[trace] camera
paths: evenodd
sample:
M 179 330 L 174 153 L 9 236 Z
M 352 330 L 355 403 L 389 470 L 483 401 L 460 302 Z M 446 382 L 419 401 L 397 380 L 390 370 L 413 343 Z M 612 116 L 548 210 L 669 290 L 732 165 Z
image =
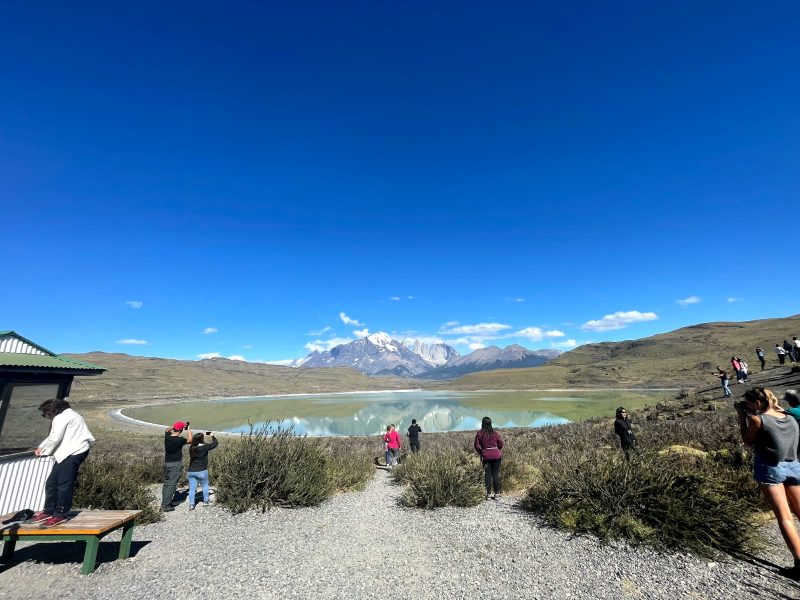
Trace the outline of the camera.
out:
M 212 432 L 210 431 L 206 431 L 205 434 L 206 437 L 210 437 L 212 436 Z

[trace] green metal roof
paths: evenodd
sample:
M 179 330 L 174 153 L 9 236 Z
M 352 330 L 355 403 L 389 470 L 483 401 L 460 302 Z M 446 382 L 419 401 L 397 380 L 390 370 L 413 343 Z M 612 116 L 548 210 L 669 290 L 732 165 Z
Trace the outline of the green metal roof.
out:
M 13 331 L 0 331 L 0 338 L 8 336 L 20 340 L 26 344 L 39 350 L 45 354 L 37 354 L 13 352 L 0 352 L 0 370 L 7 368 L 14 370 L 36 369 L 57 370 L 64 372 L 75 372 L 79 374 L 90 375 L 99 374 L 107 370 L 100 366 L 60 356 Z
M 100 366 L 58 356 L 51 356 L 28 354 L 4 353 L 0 353 L 0 370 L 4 367 L 23 367 L 55 369 L 74 370 L 78 370 L 90 372 L 94 371 L 98 373 L 106 371 L 106 369 Z

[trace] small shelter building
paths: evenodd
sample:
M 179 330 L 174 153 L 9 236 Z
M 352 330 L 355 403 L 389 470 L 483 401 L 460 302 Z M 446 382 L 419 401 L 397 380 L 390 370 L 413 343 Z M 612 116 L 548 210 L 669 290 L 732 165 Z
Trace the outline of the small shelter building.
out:
M 33 451 L 48 434 L 51 422 L 39 414 L 38 407 L 44 400 L 69 397 L 74 376 L 100 375 L 106 370 L 102 367 L 60 356 L 12 331 L 0 331 L 0 515 L 25 508 L 40 510 L 44 502 L 44 484 L 52 468 L 52 457 L 36 457 Z

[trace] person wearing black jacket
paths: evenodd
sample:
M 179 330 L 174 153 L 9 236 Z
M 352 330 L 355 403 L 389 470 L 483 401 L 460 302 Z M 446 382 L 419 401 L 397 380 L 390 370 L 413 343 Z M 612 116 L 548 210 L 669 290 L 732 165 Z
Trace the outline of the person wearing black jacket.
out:
M 209 505 L 208 452 L 218 446 L 218 440 L 209 432 L 207 432 L 212 441 L 209 445 L 205 443 L 205 435 L 202 433 L 197 433 L 192 436 L 192 440 L 189 452 L 190 458 L 190 462 L 187 473 L 189 481 L 189 510 L 193 510 L 195 507 L 196 492 L 198 483 L 202 484 L 203 500 L 204 507 Z
M 631 424 L 626 408 L 620 407 L 616 409 L 616 417 L 614 425 L 615 434 L 620 437 L 621 447 L 625 454 L 626 460 L 630 459 L 630 451 L 635 450 L 636 440 L 631 428 Z
M 183 468 L 182 457 L 182 448 L 191 440 L 191 432 L 188 422 L 177 421 L 173 426 L 166 429 L 164 442 L 165 452 L 164 475 L 164 483 L 162 489 L 162 500 L 161 507 L 162 511 L 174 511 L 173 500 Z M 186 438 L 182 435 L 184 431 L 187 433 Z
M 417 423 L 416 419 L 412 419 L 412 423 L 408 429 L 409 445 L 412 453 L 416 453 L 419 452 L 420 446 L 419 435 L 422 431 L 421 427 Z

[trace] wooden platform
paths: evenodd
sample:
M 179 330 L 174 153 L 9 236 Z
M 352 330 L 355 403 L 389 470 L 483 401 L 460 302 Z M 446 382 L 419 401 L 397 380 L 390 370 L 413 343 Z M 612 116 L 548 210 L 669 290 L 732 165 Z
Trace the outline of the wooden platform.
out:
M 119 554 L 119 558 L 125 558 L 129 556 L 135 518 L 143 512 L 139 510 L 120 510 L 112 511 L 91 510 L 79 512 L 76 516 L 53 527 L 43 528 L 38 524 L 25 524 L 9 526 L 0 525 L 0 535 L 4 542 L 2 561 L 7 563 L 13 555 L 17 540 L 34 541 L 86 541 L 86 547 L 82 569 L 83 574 L 91 573 L 95 570 L 97 553 L 100 540 L 108 534 L 118 529 L 122 528 L 122 537 Z M 0 521 L 10 518 L 13 513 L 0 517 Z

